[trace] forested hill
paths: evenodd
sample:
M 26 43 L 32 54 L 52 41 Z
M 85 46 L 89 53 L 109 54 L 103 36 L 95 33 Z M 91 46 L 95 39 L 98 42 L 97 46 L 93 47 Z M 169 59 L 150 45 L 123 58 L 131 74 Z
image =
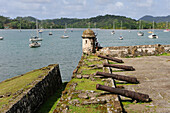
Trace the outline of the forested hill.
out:
M 67 24 L 67 28 L 88 28 L 89 26 L 92 28 L 94 28 L 96 23 L 96 27 L 98 28 L 105 29 L 112 29 L 113 27 L 113 21 L 114 23 L 114 28 L 116 29 L 120 29 L 121 27 L 121 20 L 123 24 L 122 27 L 124 29 L 138 29 L 139 27 L 139 21 L 138 21 L 134 19 L 128 18 L 124 16 L 108 15 L 104 15 L 106 16 L 100 16 L 83 19 L 72 18 L 68 18 L 52 19 L 39 20 L 35 18 L 30 16 L 26 17 L 17 17 L 13 19 L 12 19 L 8 17 L 0 16 L 0 29 L 6 28 L 15 29 L 19 29 L 20 27 L 23 29 L 35 29 L 35 21 L 38 20 L 39 28 L 45 28 L 43 29 L 51 28 L 51 27 L 55 29 L 58 28 L 63 28 L 65 27 L 65 23 Z M 151 25 L 152 27 L 152 22 L 148 22 L 142 21 L 142 26 L 144 29 L 148 29 Z M 160 28 L 160 29 L 165 27 L 165 23 L 155 23 L 155 28 Z
M 170 22 L 170 15 L 168 16 L 162 16 L 154 17 L 149 15 L 145 15 L 147 16 L 144 16 L 138 20 L 150 21 L 151 23 L 153 21 L 157 23 L 162 22 L 166 22 L 166 21 Z

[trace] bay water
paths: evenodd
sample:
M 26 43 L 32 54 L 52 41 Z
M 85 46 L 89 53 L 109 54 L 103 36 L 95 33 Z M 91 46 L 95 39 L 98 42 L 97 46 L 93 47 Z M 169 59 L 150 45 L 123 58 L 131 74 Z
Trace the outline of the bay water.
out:
M 86 29 L 74 29 L 72 33 L 70 30 L 67 30 L 67 35 L 69 35 L 69 38 L 65 39 L 59 38 L 64 34 L 64 30 L 59 30 L 61 29 L 55 30 L 49 30 L 45 29 L 42 34 L 38 34 L 44 39 L 39 43 L 41 43 L 41 47 L 37 48 L 30 48 L 29 45 L 29 40 L 32 35 L 36 35 L 36 31 L 34 30 L 22 30 L 22 32 L 19 32 L 19 30 L 0 30 L 0 36 L 4 36 L 4 40 L 0 40 L 0 82 L 4 80 L 15 76 L 20 75 L 35 69 L 40 69 L 38 68 L 44 67 L 50 64 L 59 64 L 61 74 L 63 82 L 64 81 L 69 81 L 71 78 L 73 70 L 75 69 L 81 57 L 82 53 L 82 40 L 81 36 L 83 32 Z M 99 29 L 96 31 L 98 34 L 97 36 L 99 44 L 104 47 L 113 46 L 123 46 L 142 45 L 163 44 L 167 45 L 170 44 L 170 32 L 164 33 L 163 30 L 155 30 L 155 34 L 156 34 L 160 37 L 157 39 L 149 39 L 148 36 L 148 30 L 143 30 L 144 34 L 144 36 L 137 36 L 137 30 L 116 30 L 114 35 L 111 34 L 111 30 L 103 30 Z M 124 36 L 124 40 L 119 40 L 120 33 Z M 54 34 L 52 35 L 47 35 L 50 31 Z

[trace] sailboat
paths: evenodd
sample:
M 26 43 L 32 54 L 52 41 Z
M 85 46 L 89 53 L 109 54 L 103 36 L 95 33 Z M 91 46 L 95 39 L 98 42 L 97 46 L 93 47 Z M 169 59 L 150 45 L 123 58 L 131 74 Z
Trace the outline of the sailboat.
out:
M 20 22 L 20 28 L 19 32 L 21 32 L 21 19 Z
M 49 35 L 52 35 L 52 32 L 51 32 L 52 26 L 49 27 L 51 28 L 50 30 Z
M 144 34 L 141 30 L 140 32 L 141 23 L 141 19 L 139 22 L 139 32 L 136 34 L 139 36 L 144 36 Z
M 5 38 L 1 36 L 0 35 L 0 40 L 3 40 Z
M 40 38 L 39 38 L 38 25 L 38 23 L 36 19 L 36 24 L 37 36 L 33 36 L 28 40 L 31 41 L 42 41 L 44 39 Z
M 0 36 L 0 40 L 3 40 L 5 38 L 1 37 Z
M 147 36 L 152 39 L 157 39 L 158 37 L 158 36 L 154 34 L 154 21 L 153 22 L 153 30 L 152 31 L 153 33 L 151 35 Z
M 115 30 L 115 25 L 113 21 L 113 31 L 112 29 L 111 34 L 115 34 L 114 28 Z
M 166 23 L 166 29 L 162 31 L 165 32 L 169 32 L 170 30 L 169 28 L 168 30 L 168 20 Z
M 36 48 L 41 46 L 41 43 L 37 42 L 38 41 L 42 41 L 42 38 L 39 38 L 39 37 L 38 33 L 39 35 L 38 28 L 38 24 L 36 19 L 36 26 L 37 32 L 37 36 L 34 36 L 30 38 L 31 43 L 29 45 L 30 48 Z
M 65 34 L 60 37 L 62 38 L 69 38 L 69 36 Z M 64 33 L 68 32 L 67 31 L 67 24 L 65 22 L 65 28 Z
M 123 31 L 121 31 L 119 39 L 119 40 L 123 40 L 122 32 Z M 122 20 L 121 22 L 121 30 L 122 30 Z
M 95 33 L 94 31 L 96 37 L 98 35 L 96 27 L 96 22 L 94 23 L 95 29 Z
M 150 32 L 149 30 L 148 33 L 153 33 L 151 30 L 151 25 L 149 28 Z

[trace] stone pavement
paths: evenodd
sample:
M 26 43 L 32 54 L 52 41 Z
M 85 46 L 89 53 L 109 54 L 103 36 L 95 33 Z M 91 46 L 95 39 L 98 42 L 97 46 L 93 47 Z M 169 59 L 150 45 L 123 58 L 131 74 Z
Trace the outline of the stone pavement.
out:
M 170 56 L 145 56 L 147 57 L 128 58 L 122 58 L 122 59 L 125 63 L 123 64 L 132 66 L 137 70 L 135 71 L 130 71 L 116 72 L 116 74 L 122 74 L 136 77 L 140 82 L 139 84 L 129 85 L 123 85 L 125 88 L 133 91 L 140 92 L 146 94 L 148 94 L 152 100 L 151 102 L 147 103 L 136 103 L 132 102 L 128 103 L 128 99 L 124 97 L 121 97 L 123 103 L 125 103 L 124 106 L 125 110 L 128 112 L 151 112 L 166 113 L 170 113 Z

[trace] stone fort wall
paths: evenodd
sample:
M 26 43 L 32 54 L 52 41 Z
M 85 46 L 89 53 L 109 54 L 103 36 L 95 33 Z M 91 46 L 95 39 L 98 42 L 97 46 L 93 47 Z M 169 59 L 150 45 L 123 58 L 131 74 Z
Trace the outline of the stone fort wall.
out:
M 145 56 L 149 56 L 161 54 L 166 53 L 170 53 L 170 45 L 164 45 L 156 44 L 154 45 L 143 45 L 131 46 L 127 46 L 111 47 L 105 47 L 97 51 L 97 54 L 110 55 L 108 56 L 119 57 L 130 57 Z
M 53 94 L 59 89 L 62 87 L 62 81 L 59 69 L 59 65 L 56 65 L 53 69 L 49 71 L 47 75 L 40 81 L 32 88 L 27 92 L 24 92 L 25 94 L 20 100 L 15 103 L 6 111 L 4 112 L 9 113 L 31 113 L 35 112 L 38 108 L 47 98 Z

